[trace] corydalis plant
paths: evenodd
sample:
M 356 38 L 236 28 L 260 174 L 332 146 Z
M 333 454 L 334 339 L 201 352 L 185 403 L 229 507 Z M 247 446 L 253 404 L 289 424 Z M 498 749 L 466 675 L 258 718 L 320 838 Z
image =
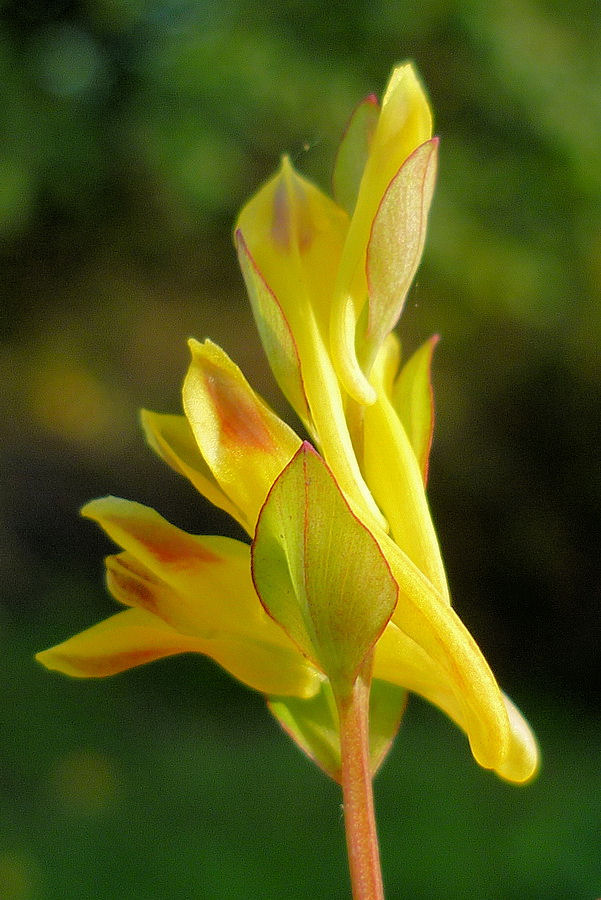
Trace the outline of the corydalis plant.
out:
M 296 173 L 286 157 L 276 175 L 242 208 L 235 230 L 235 243 L 259 333 L 276 380 L 305 427 L 311 443 L 304 441 L 259 398 L 224 351 L 210 342 L 190 341 L 192 359 L 183 387 L 184 416 L 142 412 L 142 422 L 150 446 L 213 503 L 230 514 L 247 531 L 252 544 L 226 538 L 192 536 L 169 524 L 158 513 L 137 503 L 109 497 L 88 503 L 81 512 L 99 523 L 122 550 L 106 560 L 108 588 L 125 610 L 36 657 L 49 668 L 80 677 L 106 676 L 175 653 L 193 651 L 210 656 L 242 682 L 266 695 L 270 710 L 300 747 L 343 787 L 351 877 L 356 898 L 382 897 L 370 784 L 398 728 L 409 689 L 437 705 L 466 732 L 475 760 L 511 782 L 527 782 L 537 768 L 537 747 L 527 723 L 498 686 L 478 647 L 452 609 L 445 573 L 425 494 L 433 420 L 430 369 L 435 337 L 400 366 L 400 345 L 393 332 L 421 257 L 436 171 L 438 141 L 432 137 L 430 108 L 411 64 L 394 69 L 381 106 L 372 95 L 356 108 L 339 149 L 334 172 L 334 201 Z

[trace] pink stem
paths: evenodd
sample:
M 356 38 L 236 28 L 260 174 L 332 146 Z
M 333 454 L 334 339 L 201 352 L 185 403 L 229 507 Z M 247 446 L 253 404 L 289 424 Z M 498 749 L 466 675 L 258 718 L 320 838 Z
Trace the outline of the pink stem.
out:
M 341 777 L 347 845 L 353 900 L 384 900 L 384 896 L 375 819 L 369 749 L 369 702 L 370 678 L 360 673 L 349 696 L 337 700 L 340 726 L 341 756 Z

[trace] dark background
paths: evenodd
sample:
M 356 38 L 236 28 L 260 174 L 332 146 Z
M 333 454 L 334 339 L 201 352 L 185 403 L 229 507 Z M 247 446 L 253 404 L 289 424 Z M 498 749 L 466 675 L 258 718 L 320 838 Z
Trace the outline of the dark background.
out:
M 601 444 L 601 6 L 595 1 L 498 0 L 494 3 L 444 0 L 262 3 L 252 0 L 92 0 L 1 3 L 0 249 L 2 269 L 1 557 L 2 741 L 0 776 L 0 894 L 1 900 L 346 898 L 348 889 L 339 793 L 280 733 L 260 700 L 201 658 L 175 658 L 101 682 L 79 682 L 46 673 L 31 655 L 115 611 L 102 583 L 102 557 L 112 546 L 77 510 L 90 497 L 112 493 L 151 504 L 172 521 L 197 533 L 226 532 L 230 525 L 146 449 L 137 423 L 138 407 L 178 412 L 189 334 L 222 343 L 258 389 L 286 416 L 262 354 L 232 250 L 231 229 L 238 208 L 289 152 L 298 168 L 326 188 L 337 141 L 354 104 L 372 89 L 381 93 L 393 64 L 412 57 L 428 88 L 441 141 L 441 164 L 426 252 L 399 331 L 408 351 L 436 330 L 443 336 L 435 358 L 437 422 L 429 493 L 457 608 L 504 686 L 525 712 L 541 740 L 543 763 L 539 779 L 526 789 L 507 786 L 472 762 L 464 737 L 427 705 L 413 698 L 393 751 L 376 783 L 383 860 L 389 899 L 592 900 L 601 894 L 600 554 Z

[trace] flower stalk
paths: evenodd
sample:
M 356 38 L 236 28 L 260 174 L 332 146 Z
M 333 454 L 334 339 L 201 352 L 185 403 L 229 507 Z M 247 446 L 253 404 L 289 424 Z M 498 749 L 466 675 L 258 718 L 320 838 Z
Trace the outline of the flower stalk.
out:
M 384 900 L 384 896 L 373 798 L 372 773 L 369 750 L 369 707 L 370 679 L 371 655 L 368 666 L 363 666 L 354 684 L 350 694 L 337 700 L 340 730 L 341 764 L 341 780 L 347 848 L 353 900 Z

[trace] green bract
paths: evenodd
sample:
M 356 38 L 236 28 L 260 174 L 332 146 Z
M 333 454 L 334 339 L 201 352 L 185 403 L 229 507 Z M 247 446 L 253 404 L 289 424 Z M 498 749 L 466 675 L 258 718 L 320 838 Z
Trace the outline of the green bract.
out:
M 360 666 L 389 621 L 396 604 L 398 588 L 384 556 L 373 536 L 351 511 L 332 475 L 312 447 L 305 442 L 273 485 L 259 517 L 251 554 L 253 579 L 263 606 L 313 664 L 328 677 L 336 695 L 349 694 Z

